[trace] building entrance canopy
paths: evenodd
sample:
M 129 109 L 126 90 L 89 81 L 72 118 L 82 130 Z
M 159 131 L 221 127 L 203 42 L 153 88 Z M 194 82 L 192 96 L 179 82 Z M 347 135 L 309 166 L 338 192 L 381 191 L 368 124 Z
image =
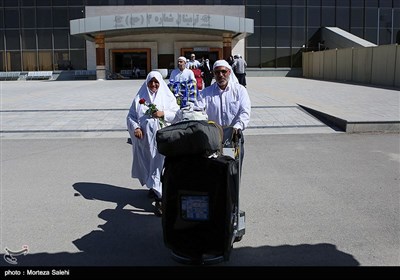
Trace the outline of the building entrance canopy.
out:
M 72 35 L 84 36 L 87 40 L 94 41 L 95 36 L 100 33 L 106 36 L 111 34 L 121 35 L 128 33 L 132 34 L 133 28 L 135 33 L 172 32 L 182 33 L 191 32 L 195 32 L 203 34 L 223 34 L 230 33 L 233 39 L 242 39 L 254 33 L 254 23 L 253 19 L 239 17 L 208 14 L 184 13 L 178 13 L 168 12 L 166 13 L 138 13 L 111 15 L 83 18 L 70 21 L 70 30 Z

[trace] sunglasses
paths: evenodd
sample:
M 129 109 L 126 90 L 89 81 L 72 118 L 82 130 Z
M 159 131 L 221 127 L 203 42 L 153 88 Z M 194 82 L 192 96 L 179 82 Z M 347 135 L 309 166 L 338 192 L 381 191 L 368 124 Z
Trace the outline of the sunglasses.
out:
M 224 75 L 229 71 L 227 70 L 214 70 L 214 73 L 217 75 L 221 73 Z

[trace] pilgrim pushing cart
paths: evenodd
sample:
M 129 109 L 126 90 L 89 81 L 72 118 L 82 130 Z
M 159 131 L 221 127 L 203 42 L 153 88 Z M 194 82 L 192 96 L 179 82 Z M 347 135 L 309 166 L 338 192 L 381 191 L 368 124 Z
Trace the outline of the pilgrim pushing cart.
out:
M 205 121 L 185 121 L 162 129 L 157 135 L 157 143 L 160 153 L 165 155 L 164 170 L 162 175 L 163 193 L 162 206 L 163 210 L 162 221 L 164 243 L 171 251 L 173 259 L 181 263 L 190 264 L 212 264 L 228 260 L 234 243 L 240 241 L 245 232 L 245 212 L 239 210 L 239 192 L 242 156 L 241 152 L 243 143 L 241 131 L 236 131 L 232 127 L 222 128 L 216 124 Z

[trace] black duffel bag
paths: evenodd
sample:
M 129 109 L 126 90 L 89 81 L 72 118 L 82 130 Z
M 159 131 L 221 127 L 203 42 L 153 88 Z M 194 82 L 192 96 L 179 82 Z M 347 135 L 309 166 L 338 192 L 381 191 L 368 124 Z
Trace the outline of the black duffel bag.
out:
M 191 121 L 183 121 L 163 128 L 157 131 L 156 138 L 158 151 L 163 155 L 173 157 L 195 155 L 208 156 L 216 152 L 221 153 L 222 151 L 222 142 L 223 134 L 222 127 L 213 122 L 209 121 L 189 120 Z

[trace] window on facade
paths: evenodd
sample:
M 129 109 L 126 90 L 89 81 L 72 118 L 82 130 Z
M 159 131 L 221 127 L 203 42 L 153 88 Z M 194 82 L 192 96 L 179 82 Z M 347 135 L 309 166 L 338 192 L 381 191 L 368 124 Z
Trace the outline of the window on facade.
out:
M 262 68 L 267 67 L 276 67 L 275 52 L 276 49 L 274 48 L 261 48 L 261 65 Z M 261 67 L 260 66 L 256 66 L 259 67 Z M 260 65 L 259 63 L 258 65 Z
M 307 25 L 310 26 L 320 26 L 320 16 L 321 18 L 320 12 L 320 8 L 310 7 L 307 10 Z
M 21 33 L 22 43 L 22 49 L 36 49 L 36 35 L 35 30 L 29 29 L 30 30 L 23 29 Z
M 259 26 L 261 25 L 260 16 L 260 8 L 258 7 L 247 7 L 246 10 L 246 16 L 253 19 L 254 21 L 254 26 Z
M 376 8 L 366 8 L 365 11 L 365 27 L 368 28 L 377 27 L 378 25 L 378 9 Z
M 39 51 L 38 54 L 39 61 L 38 65 L 39 67 L 39 71 L 49 71 L 53 70 L 52 57 L 52 51 Z
M 326 26 L 330 27 L 335 26 L 335 8 L 333 7 L 324 7 L 322 8 L 321 17 L 321 26 Z
M 276 31 L 277 33 L 276 37 L 277 39 L 276 47 L 290 47 L 290 42 L 291 34 L 290 32 L 291 28 L 289 27 L 277 27 Z
M 4 0 L 4 7 L 18 7 L 18 1 L 14 0 Z
M 276 24 L 276 16 L 275 7 L 271 6 L 261 6 L 261 14 L 260 16 L 261 20 L 261 25 L 264 26 L 275 26 Z
M 4 53 L 5 55 L 4 51 L 0 51 L 0 71 L 6 71 L 4 61 Z
M 279 26 L 290 26 L 291 24 L 291 11 L 290 7 L 279 7 L 278 5 L 276 12 L 276 25 Z
M 276 45 L 276 27 L 261 27 L 261 47 L 275 47 Z M 259 45 L 259 44 L 260 43 L 256 44 Z
M 45 8 L 39 7 L 36 9 L 37 21 L 37 27 L 40 28 L 51 28 L 52 26 L 52 18 L 51 14 L 52 14 L 51 8 Z
M 24 28 L 34 28 L 36 25 L 36 19 L 35 12 L 35 8 L 21 8 L 21 27 Z
M 86 59 L 85 54 L 85 50 L 71 50 L 71 69 L 78 69 L 82 70 L 87 68 L 85 63 Z
M 18 9 L 14 8 L 7 8 L 4 10 L 4 14 L 5 28 L 19 28 L 19 14 Z
M 348 31 L 350 26 L 350 12 L 349 8 L 343 7 L 338 7 L 336 11 L 336 26 L 343 29 Z
M 20 51 L 8 51 L 6 52 L 5 61 L 7 71 L 21 71 L 21 56 Z
M 260 46 L 260 31 L 261 33 L 260 27 L 254 27 L 254 33 L 248 37 L 247 38 L 247 46 L 250 47 L 255 47 Z
M 69 30 L 67 29 L 58 29 L 60 30 L 55 30 L 53 31 L 54 41 L 54 48 L 57 49 L 68 49 L 68 42 Z
M 53 8 L 53 26 L 56 27 L 69 27 L 68 14 L 68 9 L 66 8 Z
M 364 23 L 364 15 L 363 10 L 362 10 L 358 8 L 351 8 L 350 14 L 351 26 L 351 27 L 358 28 L 359 28 L 364 26 L 363 21 Z
M 85 39 L 77 36 L 71 35 L 70 38 L 70 48 L 85 48 L 85 41 L 86 43 Z
M 4 50 L 5 49 L 4 46 L 4 31 L 0 30 L 0 50 Z
M 36 63 L 37 58 L 36 51 L 23 51 L 22 55 L 23 61 L 23 71 L 36 71 L 38 70 L 37 65 L 37 61 Z
M 365 7 L 378 7 L 379 1 L 377 0 L 365 0 Z
M 291 55 L 290 48 L 277 48 L 276 53 L 277 51 L 276 66 L 277 68 L 286 67 L 291 67 Z
M 82 7 L 70 7 L 69 10 L 69 20 L 77 19 L 86 17 L 84 15 L 84 8 Z
M 6 49 L 9 50 L 19 50 L 20 48 L 20 40 L 19 31 L 17 30 L 6 30 L 5 33 L 7 39 L 6 42 Z
M 351 0 L 339 0 L 341 1 L 336 1 L 336 6 L 339 7 L 350 7 L 350 4 Z
M 22 7 L 23 6 L 34 6 L 35 4 L 35 0 L 19 0 Z
M 305 6 L 306 2 L 306 0 L 292 0 L 292 5 L 295 6 Z
M 38 44 L 38 48 L 41 49 L 52 49 L 52 30 L 46 29 L 38 29 L 37 32 Z
M 292 7 L 292 26 L 303 26 L 307 25 L 305 23 L 306 18 L 305 17 L 305 8 L 303 7 Z
M 84 5 L 84 1 L 82 0 L 70 0 L 68 2 L 70 7 L 71 6 L 80 6 Z
M 377 29 L 375 28 L 365 28 L 365 40 L 366 40 L 375 44 L 378 44 L 377 39 Z
M 60 51 L 55 51 L 54 54 L 54 66 L 55 70 L 69 70 L 71 67 L 71 62 L 69 56 L 68 50 L 64 50 Z
M 291 67 L 295 67 L 298 68 L 302 67 L 302 54 L 304 49 L 302 48 L 292 48 L 291 53 L 292 53 L 291 58 Z
M 4 20 L 4 16 L 3 9 L 0 9 L 0 28 L 4 28 L 4 23 L 3 25 Z
M 392 7 L 392 0 L 380 0 L 379 3 L 379 7 L 386 7 L 390 8 Z M 396 1 L 397 0 L 393 1 L 394 2 L 398 2 L 398 0 Z
M 302 46 L 306 44 L 305 29 L 304 27 L 292 27 L 292 47 L 297 47 L 301 48 Z
M 37 0 L 36 3 L 37 6 L 51 6 L 51 0 Z

